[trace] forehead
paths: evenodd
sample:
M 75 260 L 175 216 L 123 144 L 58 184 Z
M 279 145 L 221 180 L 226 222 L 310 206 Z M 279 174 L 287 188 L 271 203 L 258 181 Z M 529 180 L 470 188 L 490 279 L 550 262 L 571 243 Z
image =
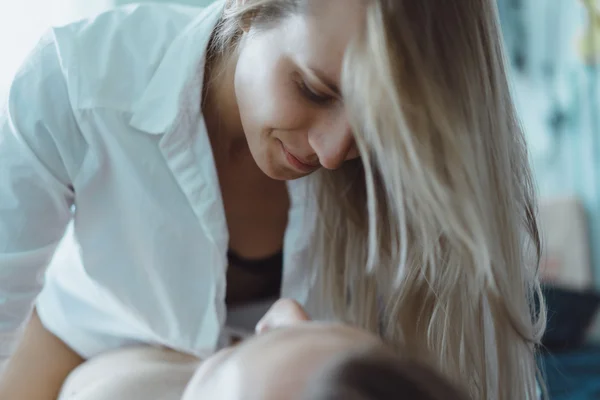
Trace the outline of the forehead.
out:
M 362 28 L 365 11 L 364 0 L 308 0 L 302 12 L 288 19 L 284 24 L 288 39 L 288 51 L 296 56 L 300 61 L 312 64 L 320 69 L 339 82 L 344 55 L 349 44 Z
M 222 370 L 224 379 L 231 386 L 237 386 L 236 396 L 242 394 L 245 400 L 265 400 L 289 398 L 281 393 L 301 392 L 315 368 L 325 363 L 337 354 L 344 353 L 365 345 L 379 343 L 378 339 L 370 334 L 359 329 L 339 324 L 312 322 L 290 328 L 280 328 L 253 339 L 241 345 L 228 361 L 229 367 Z

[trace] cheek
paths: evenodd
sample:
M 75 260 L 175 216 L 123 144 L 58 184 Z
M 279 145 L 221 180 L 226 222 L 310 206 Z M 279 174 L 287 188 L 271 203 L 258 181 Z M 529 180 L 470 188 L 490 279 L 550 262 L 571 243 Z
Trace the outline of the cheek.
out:
M 250 131 L 293 130 L 303 129 L 309 118 L 309 113 L 298 92 L 296 84 L 293 80 L 293 72 L 286 61 L 280 58 L 272 59 L 256 59 L 241 56 L 236 70 L 235 89 L 240 114 L 246 133 Z

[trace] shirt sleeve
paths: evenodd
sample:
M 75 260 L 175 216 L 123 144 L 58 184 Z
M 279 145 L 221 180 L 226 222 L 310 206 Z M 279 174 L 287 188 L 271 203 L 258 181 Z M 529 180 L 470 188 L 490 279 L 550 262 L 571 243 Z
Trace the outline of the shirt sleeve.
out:
M 75 195 L 72 183 L 82 162 L 87 147 L 78 127 L 70 101 L 65 77 L 53 36 L 51 32 L 41 40 L 22 66 L 11 86 L 6 103 L 0 110 L 0 361 L 7 358 L 12 351 L 19 329 L 28 317 L 35 299 L 42 287 L 44 274 L 71 218 Z

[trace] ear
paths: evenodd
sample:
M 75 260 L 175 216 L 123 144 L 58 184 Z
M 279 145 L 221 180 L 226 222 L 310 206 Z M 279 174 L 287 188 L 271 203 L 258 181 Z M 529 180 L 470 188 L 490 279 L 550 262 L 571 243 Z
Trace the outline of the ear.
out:
M 248 16 L 243 18 L 238 23 L 240 28 L 244 33 L 248 33 L 250 29 L 252 21 L 252 16 Z
M 246 15 L 241 19 L 240 19 L 239 24 L 240 30 L 241 28 L 244 33 L 248 33 L 250 29 L 253 18 L 253 13 L 250 13 Z M 249 0 L 234 0 L 236 8 L 237 7 L 243 7 L 247 5 L 248 1 Z

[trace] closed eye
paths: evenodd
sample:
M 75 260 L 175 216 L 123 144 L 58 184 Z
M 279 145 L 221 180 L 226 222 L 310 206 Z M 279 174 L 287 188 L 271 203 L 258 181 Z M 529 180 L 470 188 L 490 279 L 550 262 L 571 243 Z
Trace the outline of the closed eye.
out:
M 311 102 L 317 105 L 327 105 L 336 99 L 332 97 L 332 96 L 320 93 L 311 88 L 303 79 L 297 79 L 296 83 L 302 96 Z

